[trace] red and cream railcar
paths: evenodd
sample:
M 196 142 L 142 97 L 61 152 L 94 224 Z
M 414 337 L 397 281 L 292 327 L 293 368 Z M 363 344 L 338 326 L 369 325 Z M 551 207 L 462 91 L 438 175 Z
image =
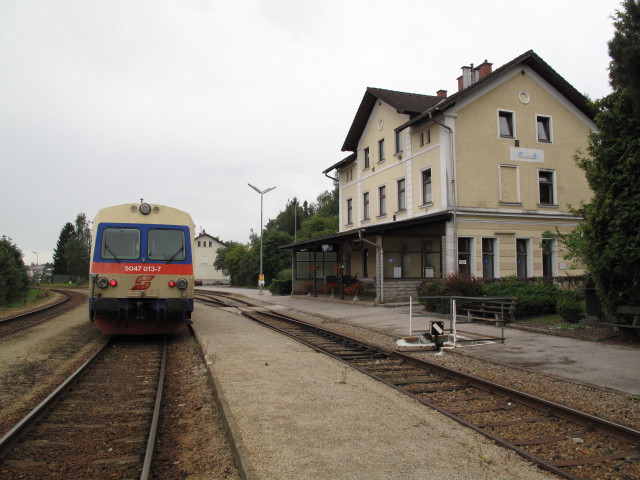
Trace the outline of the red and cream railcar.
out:
M 194 222 L 188 213 L 171 207 L 142 203 L 111 206 L 100 210 L 93 221 L 90 273 L 90 287 L 89 310 L 91 321 L 103 332 L 112 334 L 138 335 L 179 333 L 189 324 L 194 305 L 194 279 L 193 262 L 194 240 Z

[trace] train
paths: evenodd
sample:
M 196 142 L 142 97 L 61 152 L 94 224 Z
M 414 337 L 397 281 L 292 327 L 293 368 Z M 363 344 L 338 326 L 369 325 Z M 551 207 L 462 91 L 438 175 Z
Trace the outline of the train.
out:
M 142 202 L 112 206 L 99 210 L 93 222 L 90 259 L 89 302 L 89 318 L 100 331 L 108 334 L 131 335 L 176 334 L 184 330 L 190 322 L 194 306 L 194 269 L 193 265 L 195 225 L 189 213 L 171 207 Z

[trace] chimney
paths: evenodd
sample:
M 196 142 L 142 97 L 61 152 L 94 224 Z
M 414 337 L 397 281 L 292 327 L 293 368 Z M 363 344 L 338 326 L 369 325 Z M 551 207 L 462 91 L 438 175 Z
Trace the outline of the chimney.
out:
M 466 88 L 472 83 L 472 77 L 473 65 L 469 66 L 462 66 L 462 76 L 458 78 L 458 82 L 459 90 Z
M 491 73 L 492 73 L 492 63 L 490 63 L 485 59 L 483 63 L 478 66 L 477 69 L 479 73 L 479 78 L 477 79 L 481 79 L 483 78 Z
M 441 89 L 436 92 L 437 97 L 443 98 L 447 98 L 447 90 L 445 90 Z
M 462 76 L 458 77 L 458 91 L 468 87 L 479 80 L 486 76 L 492 72 L 492 63 L 489 63 L 486 59 L 483 63 L 477 67 L 474 68 L 473 63 L 469 66 L 462 66 Z

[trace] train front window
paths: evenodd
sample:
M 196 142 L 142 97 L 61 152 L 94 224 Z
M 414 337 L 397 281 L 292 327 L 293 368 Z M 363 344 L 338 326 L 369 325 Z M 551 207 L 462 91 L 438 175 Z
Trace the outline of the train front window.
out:
M 140 246 L 140 230 L 133 228 L 120 228 L 113 227 L 104 229 L 102 237 L 101 250 L 100 254 L 102 259 L 119 260 L 134 260 L 139 258 Z
M 177 261 L 184 261 L 186 257 L 185 239 L 185 235 L 182 230 L 170 229 L 150 229 L 148 235 L 148 258 L 152 260 Z

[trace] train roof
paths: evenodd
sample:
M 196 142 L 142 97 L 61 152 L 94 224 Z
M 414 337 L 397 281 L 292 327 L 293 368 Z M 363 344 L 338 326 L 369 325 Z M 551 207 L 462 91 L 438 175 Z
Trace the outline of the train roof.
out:
M 194 230 L 195 226 L 192 218 L 189 213 L 172 207 L 157 204 L 139 203 L 130 203 L 106 207 L 99 210 L 94 218 L 93 225 L 95 229 L 98 224 L 107 222 L 114 223 L 167 224 L 187 226 Z

